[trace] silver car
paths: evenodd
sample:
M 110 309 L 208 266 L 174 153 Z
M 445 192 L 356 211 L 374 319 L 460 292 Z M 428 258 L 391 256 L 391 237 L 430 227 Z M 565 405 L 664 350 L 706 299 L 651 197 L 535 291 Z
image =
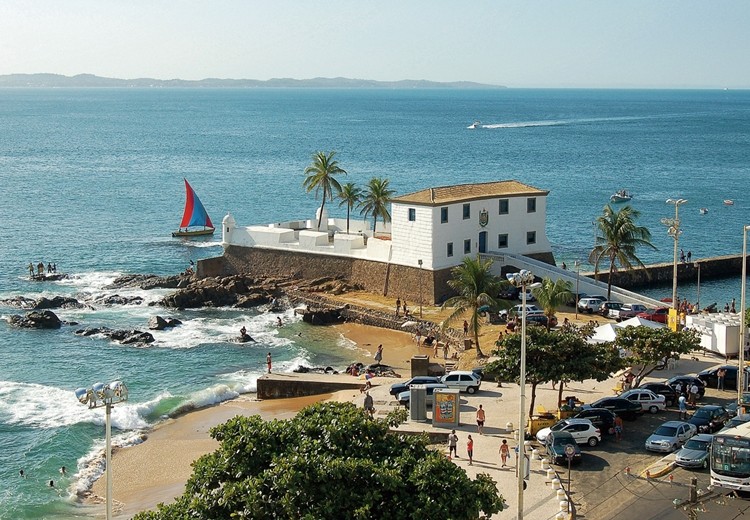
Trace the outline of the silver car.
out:
M 676 453 L 675 464 L 682 467 L 691 468 L 700 468 L 704 469 L 708 467 L 708 458 L 711 443 L 713 439 L 713 435 L 707 434 L 697 434 L 688 440 L 680 450 Z
M 675 451 L 697 433 L 697 429 L 695 425 L 680 421 L 668 421 L 661 425 L 652 435 L 648 437 L 645 443 L 645 450 L 669 453 Z

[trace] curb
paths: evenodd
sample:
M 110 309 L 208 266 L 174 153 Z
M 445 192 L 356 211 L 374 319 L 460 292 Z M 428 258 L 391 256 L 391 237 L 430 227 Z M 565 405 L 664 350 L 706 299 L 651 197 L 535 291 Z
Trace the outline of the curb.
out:
M 641 477 L 654 479 L 655 478 L 659 478 L 666 475 L 672 471 L 675 466 L 675 462 L 670 462 L 667 466 L 655 471 L 651 471 L 650 467 L 645 469 L 641 474 Z M 648 476 L 646 475 L 648 472 Z

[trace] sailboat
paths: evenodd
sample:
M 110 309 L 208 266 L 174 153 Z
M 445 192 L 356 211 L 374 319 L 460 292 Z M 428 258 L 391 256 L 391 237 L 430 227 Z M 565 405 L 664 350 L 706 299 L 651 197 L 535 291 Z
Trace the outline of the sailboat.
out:
M 195 192 L 185 178 L 184 180 L 186 191 L 186 198 L 184 211 L 181 223 L 178 231 L 172 232 L 172 237 L 186 237 L 212 235 L 215 229 L 203 205 Z M 189 229 L 192 227 L 200 227 L 203 229 Z

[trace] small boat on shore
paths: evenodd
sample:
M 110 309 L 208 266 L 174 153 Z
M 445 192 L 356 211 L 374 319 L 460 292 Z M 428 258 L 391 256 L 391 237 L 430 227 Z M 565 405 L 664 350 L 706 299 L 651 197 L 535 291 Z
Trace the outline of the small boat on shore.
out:
M 615 193 L 611 195 L 610 200 L 611 202 L 616 203 L 626 202 L 632 200 L 632 195 L 626 190 L 620 190 Z
M 734 205 L 734 201 L 730 199 L 725 199 L 723 202 L 724 205 L 730 206 Z
M 184 180 L 186 191 L 186 199 L 184 211 L 181 223 L 178 231 L 172 232 L 172 237 L 187 237 L 213 235 L 215 229 L 203 205 L 195 192 L 185 178 Z M 190 229 L 200 227 L 203 229 Z

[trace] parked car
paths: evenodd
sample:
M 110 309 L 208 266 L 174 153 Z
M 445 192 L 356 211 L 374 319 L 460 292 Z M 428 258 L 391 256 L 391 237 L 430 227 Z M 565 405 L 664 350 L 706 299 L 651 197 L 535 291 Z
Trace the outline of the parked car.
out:
M 722 368 L 726 371 L 724 379 L 724 389 L 737 389 L 737 375 L 738 367 L 735 365 L 718 365 L 711 368 L 699 372 L 697 376 L 707 387 L 717 388 L 718 384 L 718 370 Z M 750 370 L 745 369 L 746 378 L 750 377 Z
M 571 463 L 574 464 L 580 463 L 582 457 L 580 449 L 577 443 L 570 432 L 559 431 L 557 432 L 552 432 L 546 437 L 544 445 L 548 456 L 554 464 L 566 464 L 568 459 L 565 453 L 565 448 L 568 444 L 574 446 L 574 454 Z
M 562 420 L 550 427 L 544 428 L 538 431 L 536 435 L 537 442 L 544 444 L 548 435 L 552 432 L 566 431 L 570 433 L 578 444 L 587 444 L 593 447 L 597 445 L 601 440 L 601 431 L 588 419 L 572 418 Z
M 721 429 L 730 418 L 729 414 L 724 407 L 717 405 L 702 406 L 695 410 L 688 422 L 696 426 L 697 430 L 702 433 L 712 433 Z
M 536 297 L 532 294 L 532 289 L 527 289 L 526 292 L 526 300 L 527 302 L 532 301 L 530 302 L 536 301 Z M 519 290 L 519 295 L 518 293 L 517 299 L 522 301 L 523 297 L 523 295 Z
M 661 452 L 672 452 L 678 449 L 689 439 L 697 433 L 695 425 L 680 421 L 668 421 L 658 427 L 654 433 L 648 437 L 645 443 L 645 450 Z
M 589 419 L 595 427 L 599 428 L 600 432 L 610 434 L 614 434 L 614 428 L 615 414 L 610 410 L 603 408 L 591 408 L 587 409 L 584 409 L 577 413 L 573 418 L 580 419 Z
M 543 314 L 540 315 L 535 314 L 526 316 L 527 324 L 533 325 L 537 325 L 546 327 L 549 320 L 549 326 L 553 327 L 557 326 L 558 322 L 557 317 L 553 316 L 550 318 Z
M 472 394 L 479 390 L 481 383 L 481 378 L 471 371 L 453 371 L 441 378 L 441 382 L 451 388 L 456 388 L 461 391 L 465 391 Z
M 647 309 L 644 305 L 638 304 L 625 304 L 617 311 L 617 315 L 616 317 L 617 321 L 620 321 L 634 317 L 639 313 L 647 311 Z
M 665 396 L 653 392 L 649 390 L 636 388 L 636 389 L 627 390 L 618 396 L 639 404 L 643 411 L 648 411 L 653 414 L 655 414 L 666 409 L 666 400 Z
M 691 468 L 699 468 L 706 469 L 708 466 L 708 457 L 711 443 L 713 439 L 713 435 L 707 434 L 697 434 L 685 442 L 684 446 L 676 453 L 675 460 L 675 464 L 682 467 Z
M 389 392 L 391 396 L 396 396 L 401 393 L 410 389 L 411 385 L 415 384 L 419 384 L 440 383 L 440 377 L 428 376 L 417 376 L 402 382 L 392 384 Z
M 598 313 L 604 317 L 616 318 L 616 314 L 621 308 L 623 304 L 619 302 L 606 301 L 601 304 Z
M 669 309 L 670 308 L 664 307 L 653 309 L 649 309 L 643 312 L 636 314 L 637 317 L 660 323 L 667 323 L 668 319 Z
M 579 300 L 577 306 L 579 311 L 584 312 L 591 314 L 596 311 L 600 310 L 602 303 L 607 300 L 602 297 L 593 296 L 595 297 L 586 297 Z
M 433 395 L 435 389 L 444 388 L 448 388 L 447 385 L 440 383 L 426 383 L 426 397 L 425 402 L 427 406 L 432 406 L 433 402 Z M 397 399 L 400 405 L 404 405 L 408 409 L 410 405 L 411 390 L 407 390 L 398 394 Z
M 637 388 L 646 389 L 651 391 L 657 394 L 663 395 L 665 398 L 667 406 L 674 406 L 678 401 L 679 397 L 673 388 L 665 383 L 659 383 L 651 382 L 642 384 Z
M 520 318 L 524 308 L 522 303 L 517 305 L 515 305 L 509 309 L 504 309 L 499 312 L 499 316 L 503 319 L 507 319 L 509 315 L 519 316 Z M 528 317 L 538 315 L 544 315 L 544 311 L 535 305 L 531 304 L 526 304 L 526 316 Z
M 498 298 L 503 299 L 513 300 L 519 297 L 520 292 L 520 288 L 516 287 L 510 284 L 509 286 L 501 290 L 498 295 Z
M 719 432 L 722 432 L 740 425 L 750 421 L 750 414 L 739 414 L 731 418 L 726 422 L 724 426 Z
M 686 395 L 689 388 L 694 383 L 698 386 L 699 392 L 698 391 L 699 398 L 704 396 L 705 392 L 705 383 L 700 379 L 694 376 L 689 376 L 682 375 L 678 376 L 675 376 L 667 380 L 665 383 L 674 389 L 679 382 L 682 388 L 682 393 Z
M 604 397 L 588 405 L 583 406 L 584 409 L 599 408 L 604 408 L 610 410 L 616 415 L 620 416 L 624 419 L 635 420 L 643 411 L 641 405 L 630 400 L 618 397 Z
M 577 303 L 579 300 L 588 296 L 586 293 L 571 293 L 571 297 L 566 303 L 566 305 L 572 307 L 576 307 Z

